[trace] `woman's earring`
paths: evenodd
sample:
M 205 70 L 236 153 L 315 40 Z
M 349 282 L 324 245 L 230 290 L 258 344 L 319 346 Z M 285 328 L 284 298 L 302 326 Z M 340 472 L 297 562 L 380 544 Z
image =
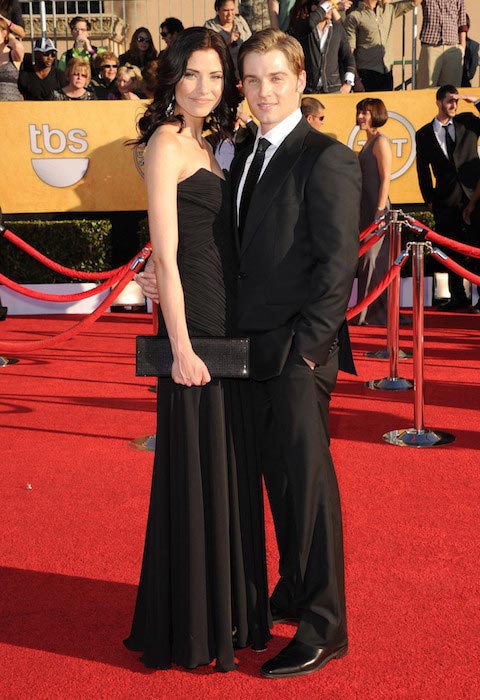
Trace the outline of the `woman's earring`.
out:
M 174 113 L 175 97 L 173 96 L 169 104 L 166 109 L 166 115 L 167 117 L 171 117 L 173 114 Z

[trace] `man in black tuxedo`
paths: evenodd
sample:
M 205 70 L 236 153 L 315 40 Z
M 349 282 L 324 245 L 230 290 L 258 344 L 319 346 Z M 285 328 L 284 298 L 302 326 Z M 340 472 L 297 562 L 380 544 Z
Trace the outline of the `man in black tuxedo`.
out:
M 342 524 L 338 487 L 329 448 L 329 403 L 339 367 L 354 372 L 345 314 L 358 260 L 358 236 L 361 178 L 357 157 L 347 147 L 311 128 L 299 109 L 306 78 L 302 48 L 294 38 L 271 28 L 258 32 L 240 47 L 239 68 L 250 109 L 260 123 L 253 148 L 244 150 L 233 162 L 231 170 L 234 205 L 234 227 L 239 258 L 238 289 L 238 332 L 251 337 L 251 374 L 261 462 L 275 524 L 280 556 L 280 579 L 271 597 L 273 621 L 287 618 L 299 620 L 298 631 L 287 647 L 262 667 L 262 675 L 273 678 L 301 675 L 321 669 L 329 660 L 343 656 L 347 650 Z
M 475 245 L 479 245 L 478 222 L 467 227 L 462 218 L 462 212 L 472 195 L 480 176 L 480 160 L 478 156 L 477 144 L 480 133 L 480 118 L 469 112 L 457 114 L 459 99 L 474 104 L 480 112 L 480 98 L 458 94 L 457 88 L 452 85 L 444 85 L 438 89 L 436 94 L 437 114 L 433 121 L 425 125 L 416 133 L 417 169 L 419 184 L 424 200 L 434 215 L 436 231 L 450 238 Z M 449 288 L 452 298 L 440 308 L 453 311 L 464 309 L 469 303 L 465 292 L 462 279 L 459 275 L 449 272 Z M 463 257 L 450 252 L 451 257 L 462 263 Z M 432 173 L 435 178 L 435 185 L 433 184 Z

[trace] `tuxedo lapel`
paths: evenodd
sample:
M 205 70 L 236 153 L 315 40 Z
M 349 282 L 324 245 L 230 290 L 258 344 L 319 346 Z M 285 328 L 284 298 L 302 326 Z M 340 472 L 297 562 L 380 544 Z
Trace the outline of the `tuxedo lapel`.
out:
M 259 229 L 263 219 L 283 183 L 290 173 L 294 165 L 303 152 L 303 145 L 306 135 L 310 130 L 308 123 L 302 120 L 285 139 L 275 153 L 254 189 L 245 223 L 240 250 L 240 255 L 244 252 Z

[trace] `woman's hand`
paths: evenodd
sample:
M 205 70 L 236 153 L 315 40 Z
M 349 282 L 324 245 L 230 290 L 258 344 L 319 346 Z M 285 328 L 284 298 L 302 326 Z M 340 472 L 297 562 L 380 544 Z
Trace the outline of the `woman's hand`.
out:
M 192 351 L 188 353 L 183 353 L 175 357 L 172 366 L 172 378 L 175 383 L 187 386 L 202 386 L 211 381 L 211 377 L 205 363 Z
M 141 288 L 144 296 L 156 303 L 159 303 L 159 297 L 155 269 L 153 260 L 150 256 L 145 266 L 143 271 L 137 274 L 133 278 Z

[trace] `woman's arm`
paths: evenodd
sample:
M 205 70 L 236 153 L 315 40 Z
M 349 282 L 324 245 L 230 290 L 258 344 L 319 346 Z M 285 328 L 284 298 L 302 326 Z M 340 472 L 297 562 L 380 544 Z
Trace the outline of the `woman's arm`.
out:
M 145 178 L 147 189 L 149 225 L 152 248 L 152 256 L 157 282 L 160 304 L 173 354 L 172 379 L 177 383 L 189 386 L 206 384 L 211 379 L 208 370 L 203 362 L 193 351 L 187 328 L 184 296 L 177 262 L 178 240 L 177 190 L 179 180 L 183 177 L 186 159 L 176 134 L 167 131 L 157 130 L 149 141 L 145 157 Z
M 376 216 L 384 211 L 387 205 L 391 177 L 392 159 L 392 153 L 390 143 L 387 137 L 381 135 L 376 141 L 373 148 L 373 154 L 376 159 L 380 179 L 380 183 L 378 195 Z
M 8 44 L 11 50 L 11 55 L 14 62 L 19 65 L 23 61 L 25 51 L 22 42 L 15 37 L 13 33 L 10 33 L 9 37 Z
M 18 1 L 14 0 L 10 12 L 10 18 L 7 18 L 0 14 L 0 17 L 3 17 L 9 26 L 10 31 L 20 38 L 23 39 L 25 36 L 24 24 L 20 5 Z

